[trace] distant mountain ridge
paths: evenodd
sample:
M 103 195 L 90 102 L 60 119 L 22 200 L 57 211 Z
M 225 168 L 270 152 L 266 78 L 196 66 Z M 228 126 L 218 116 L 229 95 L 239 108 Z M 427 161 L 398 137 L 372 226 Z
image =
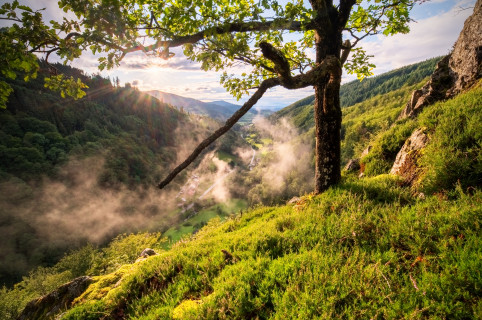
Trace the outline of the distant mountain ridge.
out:
M 145 92 L 163 102 L 169 104 L 178 108 L 182 108 L 188 112 L 201 115 L 205 115 L 217 120 L 225 120 L 235 113 L 235 112 L 243 106 L 220 100 L 209 102 L 204 102 L 199 100 L 178 95 L 157 90 L 151 90 Z M 248 119 L 252 119 L 256 114 L 268 115 L 275 111 L 277 107 L 271 107 L 266 110 L 251 109 L 245 117 Z

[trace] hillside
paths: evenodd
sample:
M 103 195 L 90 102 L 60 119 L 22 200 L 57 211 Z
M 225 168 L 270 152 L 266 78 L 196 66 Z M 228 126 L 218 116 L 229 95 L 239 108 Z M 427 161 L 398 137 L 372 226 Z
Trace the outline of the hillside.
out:
M 26 84 L 20 80 L 12 83 L 14 90 L 5 109 L 0 109 L 0 243 L 0 284 L 10 285 L 17 282 L 33 268 L 39 266 L 53 266 L 67 251 L 90 242 L 101 244 L 122 232 L 132 232 L 139 229 L 156 229 L 166 230 L 180 219 L 176 205 L 170 198 L 150 197 L 155 193 L 154 186 L 179 161 L 178 152 L 187 152 L 178 147 L 182 144 L 187 149 L 220 124 L 206 117 L 190 116 L 133 88 L 114 87 L 109 80 L 98 76 L 86 76 L 81 71 L 57 64 L 56 68 L 67 74 L 82 78 L 89 87 L 86 98 L 80 100 L 62 99 L 59 94 L 43 88 L 44 74 Z M 232 156 L 233 150 L 244 143 L 236 132 L 231 132 L 210 149 Z M 185 183 L 187 172 L 170 187 L 175 193 Z M 147 222 L 154 217 L 158 220 L 155 225 Z
M 374 97 L 398 90 L 405 86 L 412 86 L 417 84 L 432 73 L 436 64 L 440 60 L 440 56 L 418 63 L 402 67 L 374 77 L 367 78 L 362 81 L 355 80 L 342 85 L 340 89 L 340 103 L 343 108 L 349 107 Z M 303 131 L 307 131 L 314 126 L 313 113 L 313 106 L 314 96 L 309 96 L 294 103 L 273 114 L 270 119 L 276 120 L 282 118 L 290 118 L 296 126 Z
M 416 120 L 406 120 L 399 125 L 424 126 L 431 138 L 420 160 L 421 172 L 416 189 L 402 187 L 397 177 L 382 175 L 360 179 L 348 173 L 342 183 L 319 196 L 305 195 L 290 204 L 271 207 L 258 207 L 231 217 L 224 222 L 216 218 L 194 235 L 185 238 L 168 250 L 161 249 L 163 241 L 158 234 L 133 236 L 117 239 L 100 252 L 88 247 L 67 256 L 55 268 L 38 270 L 11 290 L 2 290 L 1 309 L 6 319 L 15 318 L 26 303 L 37 295 L 46 293 L 78 275 L 90 275 L 70 284 L 81 283 L 86 287 L 61 305 L 54 303 L 59 290 L 31 303 L 20 319 L 37 318 L 64 312 L 62 319 L 110 319 L 127 318 L 196 319 L 251 318 L 268 319 L 293 318 L 314 319 L 352 318 L 383 319 L 391 318 L 472 319 L 480 315 L 480 294 L 482 262 L 480 258 L 482 205 L 480 155 L 482 142 L 481 129 L 482 84 L 452 100 L 427 107 Z M 155 248 L 157 255 L 135 261 L 136 253 L 147 246 Z M 452 168 L 466 168 L 455 173 Z

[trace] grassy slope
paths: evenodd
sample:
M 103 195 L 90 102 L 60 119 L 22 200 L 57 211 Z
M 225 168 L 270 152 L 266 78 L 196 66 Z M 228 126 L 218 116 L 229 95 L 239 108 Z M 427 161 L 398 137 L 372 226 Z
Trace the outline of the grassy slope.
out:
M 481 289 L 482 252 L 480 224 L 482 214 L 481 169 L 481 107 L 482 87 L 477 88 L 448 102 L 434 105 L 420 115 L 421 122 L 411 121 L 398 122 L 388 130 L 387 137 L 395 136 L 399 129 L 409 125 L 411 129 L 424 123 L 432 139 L 420 163 L 424 165 L 421 185 L 437 192 L 422 198 L 412 196 L 410 190 L 399 187 L 398 182 L 385 175 L 358 180 L 348 176 L 342 184 L 317 197 L 305 196 L 295 205 L 272 207 L 260 207 L 222 221 L 215 219 L 198 233 L 179 242 L 168 251 L 161 251 L 160 255 L 122 267 L 116 272 L 95 278 L 95 282 L 65 315 L 64 319 L 98 319 L 105 315 L 137 319 L 245 319 L 249 318 L 274 319 L 348 318 L 352 319 L 421 318 L 477 318 L 482 314 Z M 226 258 L 221 249 L 230 252 L 234 258 Z M 459 188 L 453 186 L 462 171 Z M 26 282 L 23 290 L 32 290 Z M 21 295 L 22 285 L 18 292 L 10 292 Z
M 424 128 L 431 141 L 419 161 L 422 167 L 423 181 L 419 181 L 421 189 L 431 192 L 442 189 L 451 188 L 454 181 L 460 180 L 464 187 L 471 185 L 482 185 L 482 169 L 481 165 L 482 153 L 481 147 L 482 143 L 482 81 L 474 89 L 451 100 L 437 103 L 428 107 L 415 119 L 407 119 L 395 122 L 388 130 L 384 131 L 373 137 L 371 142 L 372 148 L 366 157 L 361 159 L 365 169 L 365 174 L 371 176 L 388 173 L 398 152 L 415 128 Z
M 375 136 L 381 132 L 386 132 L 396 120 L 401 111 L 410 97 L 413 90 L 417 89 L 423 86 L 425 80 L 413 85 L 405 85 L 398 89 L 393 91 L 375 96 L 364 101 L 343 109 L 342 134 L 341 148 L 342 164 L 344 164 L 361 153 Z
M 100 311 L 114 316 L 122 315 L 137 319 L 218 319 L 233 318 L 241 319 L 258 317 L 262 319 L 361 318 L 476 318 L 482 314 L 481 290 L 482 280 L 481 240 L 482 194 L 480 188 L 481 171 L 470 172 L 456 188 L 451 166 L 459 167 L 469 159 L 470 168 L 480 168 L 481 137 L 480 122 L 482 89 L 479 87 L 450 101 L 427 108 L 421 115 L 422 122 L 427 123 L 432 143 L 426 148 L 433 151 L 421 161 L 426 165 L 421 179 L 427 183 L 439 179 L 451 181 L 442 191 L 422 199 L 411 195 L 410 190 L 398 186 L 397 180 L 385 175 L 360 180 L 346 177 L 342 184 L 319 196 L 305 196 L 297 204 L 277 207 L 262 207 L 224 221 L 213 220 L 197 234 L 178 243 L 170 250 L 159 255 L 123 268 L 113 281 L 110 275 L 97 278 L 97 282 L 77 301 L 75 307 L 65 315 L 65 319 L 97 319 Z M 233 257 L 227 257 L 222 250 L 230 252 Z
M 482 192 L 476 191 L 470 197 L 461 191 L 451 200 L 438 196 L 431 196 L 424 200 L 414 199 L 386 175 L 362 181 L 348 181 L 318 197 L 305 197 L 296 205 L 273 207 L 262 207 L 231 219 L 224 223 L 214 220 L 193 237 L 180 242 L 169 251 L 122 268 L 116 273 L 96 278 L 96 282 L 76 302 L 76 306 L 64 315 L 63 319 L 97 319 L 106 314 L 136 319 L 245 319 L 257 317 L 261 319 L 364 318 L 473 318 L 481 314 L 480 292 L 482 263 L 480 259 L 481 241 L 480 227 Z M 227 259 L 221 250 L 226 250 L 234 256 Z

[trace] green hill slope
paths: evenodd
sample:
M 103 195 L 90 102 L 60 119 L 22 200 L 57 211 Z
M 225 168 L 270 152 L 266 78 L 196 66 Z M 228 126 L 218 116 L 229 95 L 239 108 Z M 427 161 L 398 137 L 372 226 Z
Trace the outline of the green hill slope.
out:
M 123 242 L 117 239 L 99 255 L 74 253 L 54 268 L 33 274 L 11 290 L 2 290 L 0 307 L 6 319 L 15 318 L 28 300 L 41 292 L 74 277 L 73 268 L 81 260 L 85 262 L 75 273 L 92 275 L 92 284 L 67 309 L 61 319 L 316 319 L 350 318 L 355 319 L 425 318 L 430 319 L 471 319 L 480 317 L 481 309 L 482 262 L 480 258 L 482 205 L 481 178 L 481 110 L 482 86 L 476 88 L 449 101 L 428 107 L 419 115 L 430 131 L 431 140 L 421 161 L 423 173 L 418 183 L 433 186 L 423 197 L 401 186 L 395 177 L 383 175 L 361 179 L 346 176 L 341 184 L 316 197 L 307 195 L 290 205 L 256 208 L 223 222 L 215 219 L 193 236 L 184 239 L 167 251 L 158 248 L 158 255 L 134 262 L 134 254 L 130 254 L 131 264 L 118 263 L 120 257 L 147 244 L 134 237 Z M 41 317 L 54 308 L 55 304 L 37 302 L 29 316 Z M 459 179 L 453 174 L 452 167 L 472 168 Z M 162 242 L 155 239 L 148 246 L 162 246 Z M 159 235 L 146 236 L 140 239 L 153 239 Z
M 343 109 L 376 96 L 398 90 L 405 86 L 411 86 L 417 84 L 432 73 L 436 64 L 440 59 L 440 57 L 435 58 L 404 67 L 373 77 L 365 79 L 361 82 L 357 80 L 348 83 L 341 86 L 340 91 L 340 102 Z M 309 96 L 292 104 L 274 114 L 270 117 L 275 120 L 285 117 L 290 118 L 297 127 L 304 131 L 308 130 L 314 126 L 313 113 L 313 106 L 314 96 Z

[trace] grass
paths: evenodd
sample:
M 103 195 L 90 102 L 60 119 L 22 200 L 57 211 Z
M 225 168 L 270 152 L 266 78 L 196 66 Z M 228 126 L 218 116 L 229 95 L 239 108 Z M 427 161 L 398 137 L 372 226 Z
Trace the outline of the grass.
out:
M 178 226 L 169 229 L 162 235 L 170 240 L 163 244 L 163 248 L 167 249 L 184 237 L 191 234 L 208 223 L 212 219 L 218 217 L 224 219 L 230 215 L 235 214 L 247 208 L 247 202 L 242 199 L 232 199 L 224 203 L 214 205 L 201 211 Z
M 436 103 L 424 109 L 416 119 L 407 119 L 397 122 L 387 130 L 380 133 L 372 140 L 372 148 L 368 155 L 362 159 L 362 163 L 365 167 L 365 175 L 372 176 L 388 173 L 398 152 L 415 128 L 425 128 L 428 133 L 430 141 L 419 162 L 422 170 L 420 179 L 417 183 L 420 188 L 427 192 L 434 192 L 444 189 L 448 190 L 453 188 L 458 181 L 465 187 L 482 185 L 482 170 L 481 166 L 482 152 L 482 81 L 475 88 L 448 101 Z
M 221 151 L 218 150 L 216 153 L 217 158 L 229 164 L 232 163 L 232 164 L 236 164 L 239 160 L 237 157 L 231 154 Z
M 396 180 L 386 175 L 361 181 L 349 180 L 319 196 L 305 196 L 295 205 L 258 208 L 226 220 L 214 219 L 195 235 L 176 244 L 172 249 L 133 265 L 121 278 L 116 287 L 105 292 L 100 285 L 86 297 L 81 297 L 62 319 L 99 319 L 100 313 L 134 319 L 331 319 L 335 318 L 358 319 L 419 318 L 437 319 L 446 318 L 475 318 L 481 314 L 481 237 L 482 193 L 476 189 L 471 196 L 459 188 L 451 199 L 432 195 L 423 200 L 412 198 L 408 191 L 399 187 Z

